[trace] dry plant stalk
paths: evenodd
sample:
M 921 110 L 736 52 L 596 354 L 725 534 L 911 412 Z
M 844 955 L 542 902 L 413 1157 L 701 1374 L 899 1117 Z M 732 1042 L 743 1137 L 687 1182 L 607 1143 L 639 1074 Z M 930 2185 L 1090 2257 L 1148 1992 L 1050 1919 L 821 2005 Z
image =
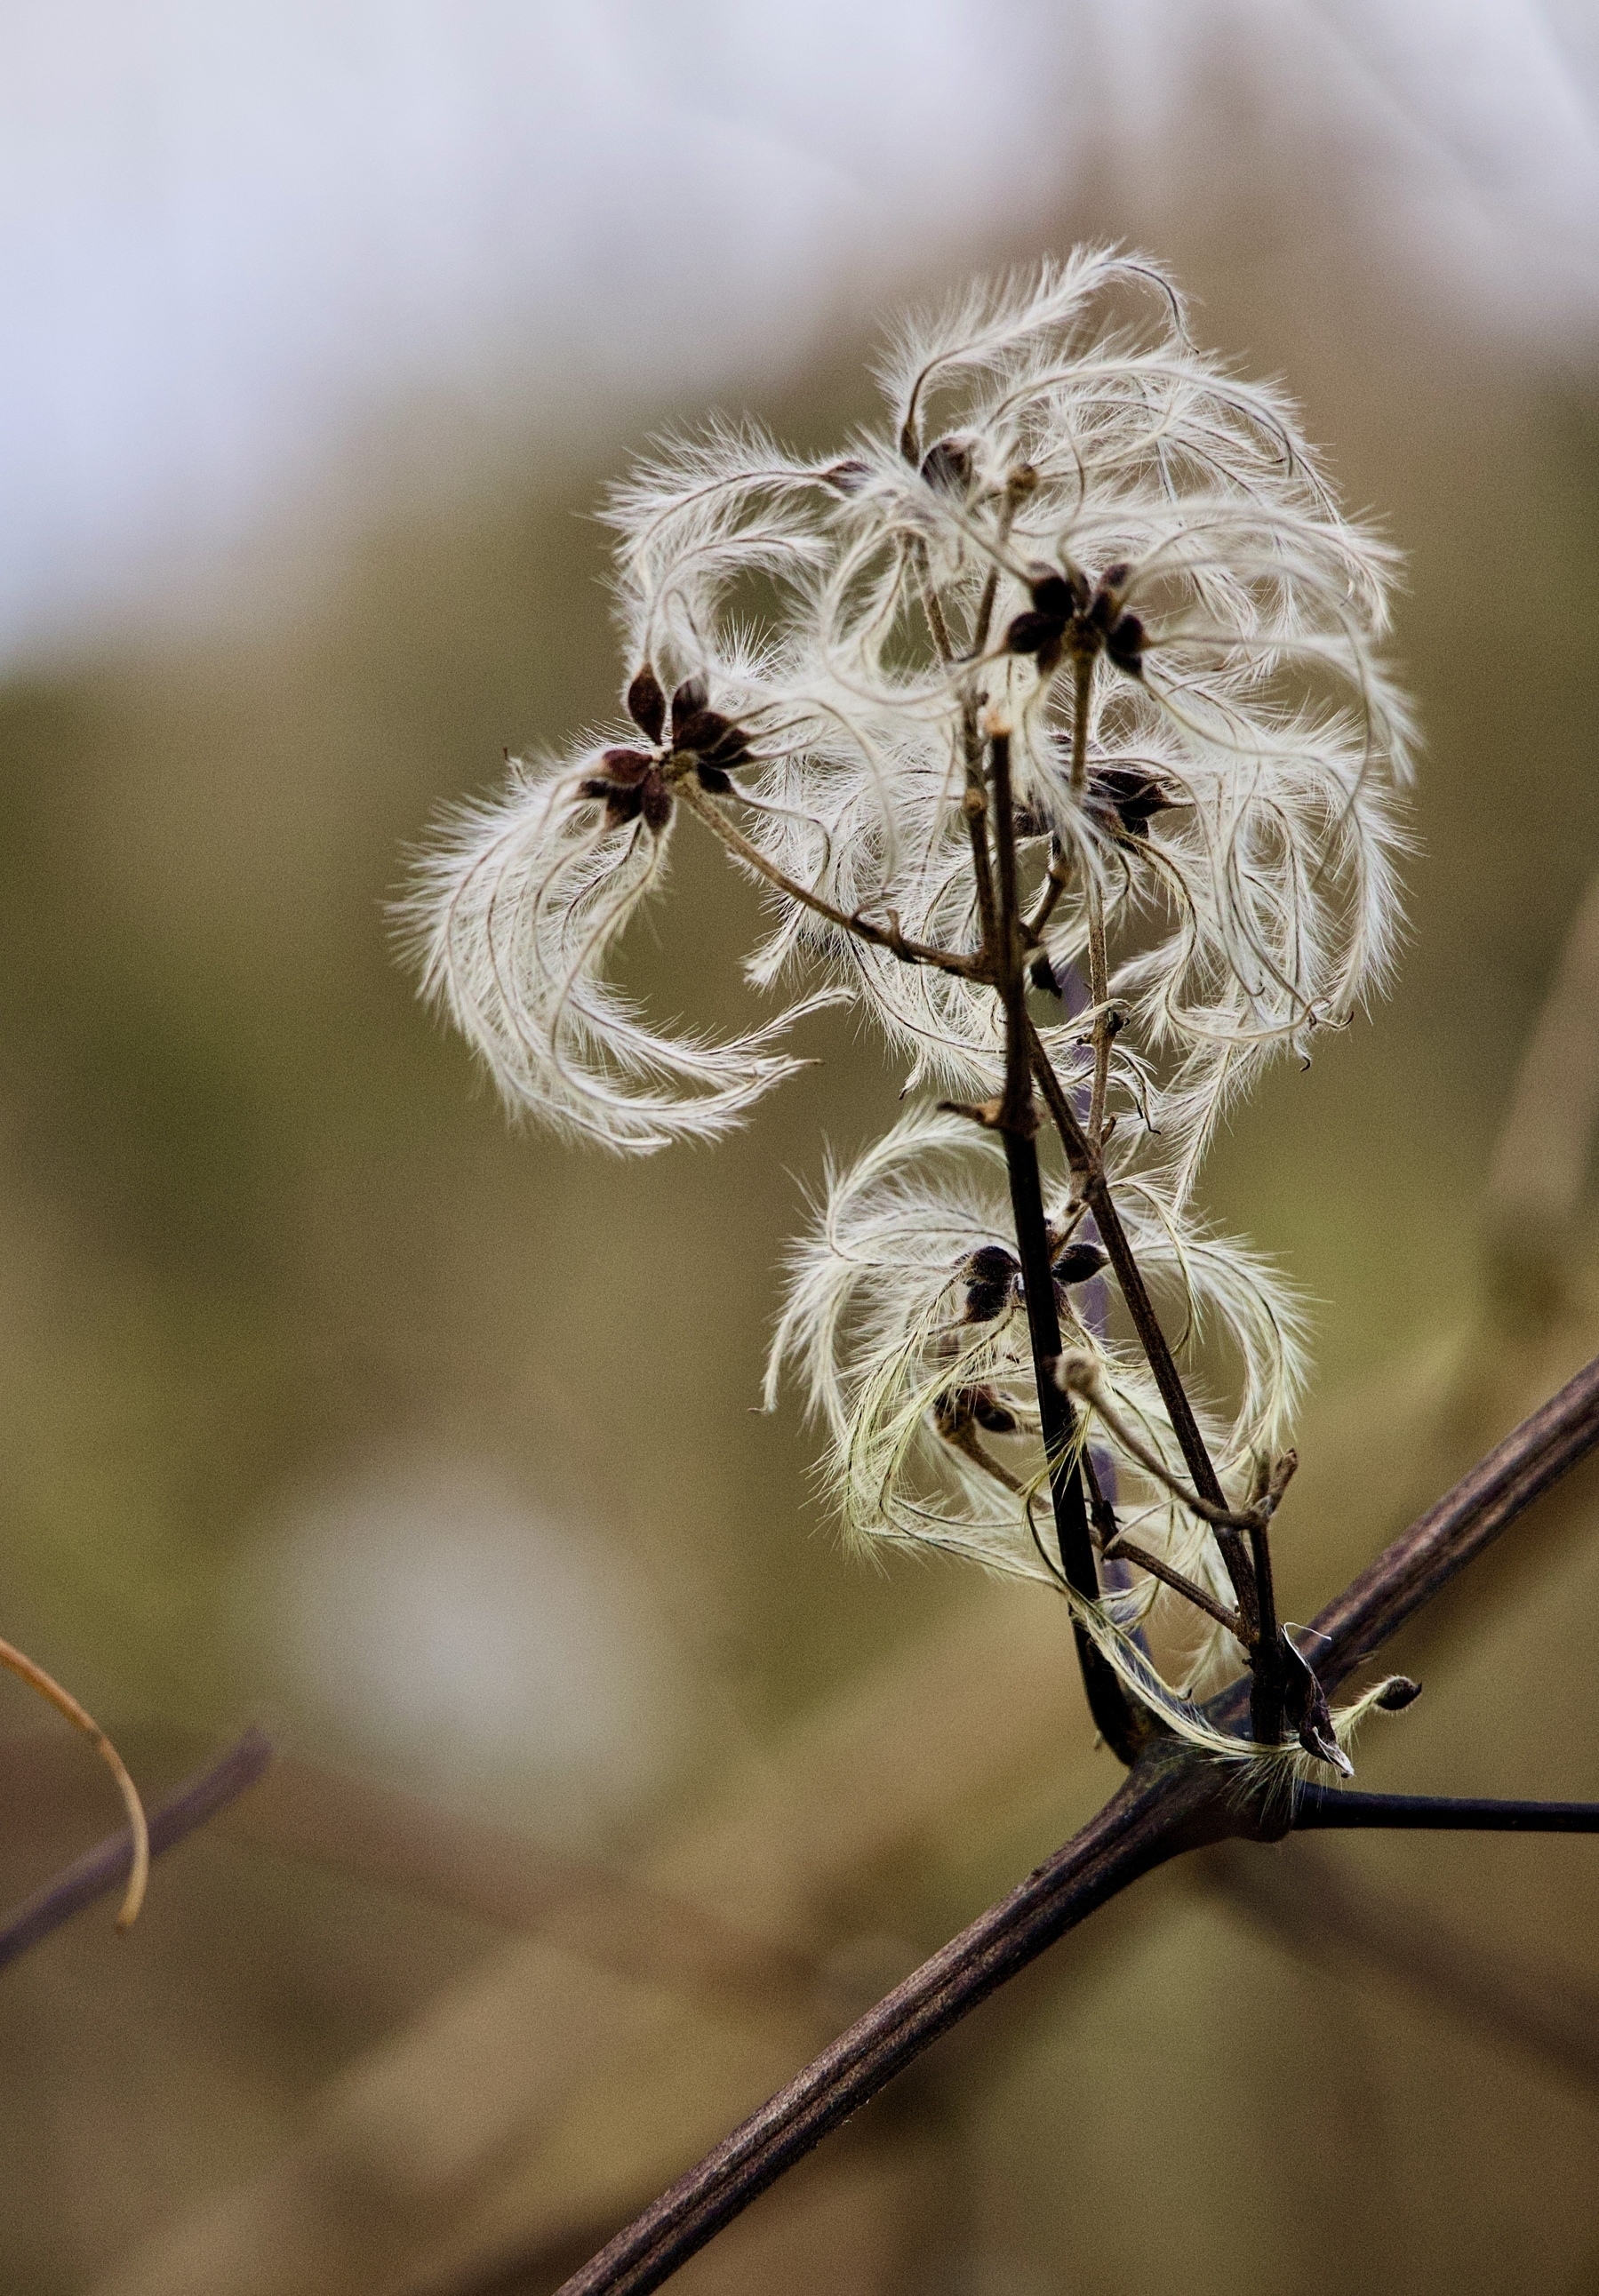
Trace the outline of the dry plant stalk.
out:
M 752 427 L 680 440 L 617 491 L 618 592 L 628 653 L 626 726 L 571 758 L 517 766 L 501 800 L 460 812 L 423 865 L 407 914 L 427 990 L 474 1045 L 513 1111 L 632 1153 L 722 1134 L 798 1064 L 778 1040 L 824 1004 L 862 1006 L 907 1063 L 908 1110 L 849 1169 L 831 1168 L 812 1234 L 794 1252 L 766 1390 L 796 1367 L 826 1434 L 829 1475 L 849 1538 L 941 1547 L 1047 1586 L 1066 1603 L 1093 1718 L 1131 1775 L 1096 1824 L 840 2041 L 571 2288 L 649 2288 L 955 2018 L 1110 1893 L 1193 1841 L 1328 1823 L 1358 1721 L 1416 1694 L 1403 1677 L 1371 1682 L 1338 1710 L 1329 1695 L 1405 1613 L 1595 1436 L 1595 1382 L 1587 1374 L 1394 1551 L 1300 1643 L 1276 1618 L 1269 1532 L 1296 1464 L 1288 1437 L 1305 1370 L 1303 1311 L 1275 1267 L 1206 1220 L 1197 1186 L 1218 1123 L 1273 1060 L 1347 1024 L 1392 965 L 1411 725 L 1380 658 L 1394 561 L 1383 543 L 1346 518 L 1280 393 L 1241 382 L 1193 344 L 1176 289 L 1150 261 L 1090 250 L 906 327 L 884 368 L 890 420 L 831 461 L 797 462 Z M 732 1040 L 659 1032 L 605 975 L 619 935 L 665 879 L 672 838 L 686 814 L 768 895 L 773 928 L 746 967 L 755 987 L 792 986 L 778 1018 Z M 1419 1822 L 1416 1805 L 1365 1796 L 1339 1803 L 1344 1822 Z M 1201 1391 L 1178 1358 L 1201 1339 L 1231 1367 Z
M 25 1682 L 86 1737 L 114 1776 L 127 1814 L 131 1841 L 127 1883 L 115 1926 L 124 1933 L 137 1918 L 147 1888 L 151 1852 L 150 1831 L 139 1792 L 115 1746 L 81 1704 L 29 1657 L 8 1643 L 0 1640 L 0 1665 Z

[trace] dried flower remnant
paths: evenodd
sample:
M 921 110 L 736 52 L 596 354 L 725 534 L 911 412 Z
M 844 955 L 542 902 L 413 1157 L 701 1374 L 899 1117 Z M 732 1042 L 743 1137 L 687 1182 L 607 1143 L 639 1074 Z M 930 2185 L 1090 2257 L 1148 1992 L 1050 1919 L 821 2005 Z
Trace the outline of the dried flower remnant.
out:
M 1407 773 L 1409 717 L 1379 660 L 1393 563 L 1385 545 L 1345 518 L 1281 394 L 1241 381 L 1193 344 L 1176 289 L 1144 259 L 1086 250 L 906 328 L 884 369 L 888 421 L 829 459 L 796 460 L 758 430 L 717 426 L 644 465 L 613 498 L 630 727 L 565 763 L 516 767 L 504 798 L 457 816 L 410 904 L 426 986 L 479 1051 L 512 1109 L 624 1151 L 722 1132 L 797 1065 L 776 1040 L 824 1001 L 849 1001 L 876 1021 L 918 1101 L 850 1169 L 832 1171 L 812 1236 L 797 1251 L 767 1382 L 797 1365 L 828 1433 L 830 1480 L 851 1537 L 943 1546 L 1067 1590 L 1095 1718 L 1124 1752 L 1152 1727 L 1194 1737 L 1186 1691 L 1245 1652 L 1256 1680 L 1255 1731 L 1276 1754 L 1341 1765 L 1338 1725 L 1273 1615 L 1267 1538 L 1303 1365 L 1302 1315 L 1274 1267 L 1206 1223 L 1196 1184 L 1218 1118 L 1281 1052 L 1303 1056 L 1383 983 L 1398 930 L 1397 790 Z M 606 978 L 606 964 L 689 814 L 768 895 L 772 928 L 746 965 L 753 987 L 790 991 L 778 1018 L 727 1042 L 659 1034 Z M 1207 1342 L 1208 1396 L 1192 1399 L 1167 1332 Z M 1078 1288 L 1104 1269 L 1116 1288 L 1111 1322 L 1080 1313 Z M 1112 1500 L 1085 1452 L 1088 1427 L 1116 1466 Z M 1147 1652 L 1176 1650 L 1181 1697 Z M 1095 1550 L 1135 1562 L 1103 1587 Z

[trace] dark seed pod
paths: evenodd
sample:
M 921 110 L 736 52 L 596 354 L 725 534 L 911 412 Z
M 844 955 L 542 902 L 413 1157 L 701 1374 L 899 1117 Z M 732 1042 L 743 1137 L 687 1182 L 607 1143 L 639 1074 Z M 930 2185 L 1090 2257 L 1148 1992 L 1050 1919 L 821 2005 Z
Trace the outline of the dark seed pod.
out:
M 929 450 L 921 463 L 920 474 L 925 482 L 938 490 L 952 494 L 964 494 L 970 488 L 973 468 L 972 450 L 970 442 L 953 437 L 939 439 Z
M 850 457 L 842 460 L 817 474 L 821 481 L 847 496 L 857 495 L 871 478 L 870 465 L 857 458 Z
M 652 743 L 658 744 L 661 739 L 665 719 L 665 696 L 652 667 L 646 662 L 636 674 L 627 690 L 626 704 L 629 715 Z
M 1154 775 L 1138 767 L 1103 767 L 1094 769 L 1089 775 L 1088 804 L 1102 815 L 1112 815 L 1123 835 L 1140 838 L 1147 833 L 1149 821 L 1155 814 L 1170 809 L 1181 804 Z
M 1052 614 L 1036 611 L 1021 613 L 1013 619 L 1006 631 L 1005 648 L 1011 654 L 1040 655 L 1059 648 L 1064 627 L 1063 619 Z
M 988 1244 L 977 1248 L 964 1263 L 964 1271 L 969 1279 L 983 1281 L 1008 1281 L 1017 1271 L 1017 1263 L 1013 1254 L 1004 1246 Z
M 1064 994 L 1047 952 L 1040 951 L 1032 958 L 1029 970 L 1029 976 L 1034 988 L 1059 998 Z
M 1001 1436 L 1016 1431 L 1018 1423 L 1013 1414 L 988 1388 L 980 1387 L 971 1391 L 971 1413 L 983 1431 Z
M 644 806 L 644 792 L 640 787 L 623 787 L 598 779 L 592 779 L 583 784 L 583 795 L 602 800 L 606 805 L 607 824 L 612 827 L 619 826 L 637 818 Z
M 653 773 L 643 784 L 639 794 L 644 818 L 648 827 L 657 834 L 663 831 L 670 820 L 674 805 L 673 793 L 658 773 Z
M 670 724 L 673 746 L 678 746 L 680 738 L 678 729 L 707 709 L 709 697 L 706 681 L 702 676 L 695 676 L 685 681 L 676 688 L 672 698 Z
M 1106 1264 L 1106 1255 L 1099 1246 L 1086 1240 L 1078 1240 L 1069 1243 L 1053 1262 L 1053 1274 L 1058 1282 L 1070 1286 L 1084 1283 L 1098 1274 Z
M 1070 619 L 1082 603 L 1068 578 L 1046 567 L 1029 575 L 1029 597 L 1035 611 L 1047 615 L 1062 623 Z
M 1128 675 L 1139 678 L 1143 676 L 1142 656 L 1146 639 L 1144 627 L 1138 617 L 1125 613 L 1111 628 L 1106 638 L 1105 650 L 1111 662 Z
M 702 758 L 697 761 L 695 770 L 698 782 L 701 788 L 713 793 L 723 794 L 731 792 L 734 786 L 727 772 L 720 767 L 709 763 Z
M 975 1323 L 992 1321 L 1004 1312 L 1011 1300 L 1019 1267 L 1013 1255 L 1002 1246 L 986 1245 L 972 1252 L 963 1270 L 966 1283 L 964 1321 Z
M 1396 1677 L 1383 1687 L 1376 1701 L 1378 1707 L 1387 1712 L 1403 1711 L 1420 1696 L 1423 1685 L 1420 1682 L 1406 1677 Z
M 626 786 L 636 784 L 652 769 L 653 760 L 647 753 L 629 749 L 613 748 L 603 752 L 600 763 L 605 776 L 611 782 Z
M 736 731 L 725 715 L 706 707 L 684 716 L 674 706 L 673 743 L 676 750 L 709 754 L 729 734 Z

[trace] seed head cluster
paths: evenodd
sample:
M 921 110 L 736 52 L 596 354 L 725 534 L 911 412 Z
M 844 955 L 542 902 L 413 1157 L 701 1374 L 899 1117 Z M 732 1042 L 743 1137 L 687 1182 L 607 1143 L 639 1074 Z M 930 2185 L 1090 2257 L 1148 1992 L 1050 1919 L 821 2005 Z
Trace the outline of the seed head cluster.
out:
M 1218 1119 L 1279 1054 L 1304 1058 L 1382 985 L 1395 955 L 1408 714 L 1379 660 L 1394 563 L 1385 545 L 1344 516 L 1285 399 L 1194 348 L 1176 289 L 1151 261 L 1083 250 L 904 328 L 882 370 L 888 418 L 830 458 L 793 458 L 758 429 L 718 426 L 671 444 L 613 496 L 627 719 L 580 755 L 516 766 L 499 797 L 458 814 L 424 863 L 408 912 L 427 990 L 475 1047 L 511 1108 L 611 1148 L 641 1153 L 724 1132 L 797 1065 L 788 1037 L 819 1004 L 847 1001 L 872 1017 L 901 1072 L 906 1111 L 852 1167 L 830 1170 L 812 1234 L 795 1254 L 767 1382 L 797 1365 L 827 1433 L 831 1481 L 852 1535 L 955 1549 L 1011 1573 L 1058 1576 L 1040 1529 L 1040 1406 L 1004 1142 L 1017 1020 L 995 953 L 1001 909 L 1026 967 L 1027 1029 L 1078 1111 L 1167 1329 L 1201 1343 L 1212 1391 L 1195 1415 L 1229 1493 L 1283 1442 L 1303 1372 L 1302 1316 L 1273 1268 L 1204 1219 L 1196 1183 Z M 1132 1449 L 1097 1423 L 1088 1455 L 1129 1536 L 1203 1588 L 1226 1590 L 1214 1529 L 1183 1505 L 1181 1449 L 1157 1382 L 1122 1327 L 1079 1173 L 1041 1138 L 1054 1301 L 1064 1349 L 1092 1360 Z M 719 1039 L 659 1029 L 610 977 L 618 939 L 656 892 L 686 815 L 767 891 L 770 922 L 746 970 L 782 1006 L 763 1026 Z M 1138 1627 L 1180 1625 L 1185 1686 L 1229 1649 L 1228 1637 L 1152 1574 L 1106 1572 L 1103 1632 L 1119 1647 Z

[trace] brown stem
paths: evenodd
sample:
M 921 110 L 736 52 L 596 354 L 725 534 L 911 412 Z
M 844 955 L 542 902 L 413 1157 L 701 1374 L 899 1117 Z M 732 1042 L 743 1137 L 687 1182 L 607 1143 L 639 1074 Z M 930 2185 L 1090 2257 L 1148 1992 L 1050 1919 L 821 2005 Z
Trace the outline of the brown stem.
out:
M 1169 1857 L 1207 1841 L 1267 1832 L 1259 1806 L 1242 1797 L 1221 1767 L 1189 1755 L 1169 1740 L 1153 1741 L 1109 1804 L 1082 1832 L 887 1997 L 566 2283 L 559 2296 L 645 2296 L 951 2026 L 1093 1911 Z M 1394 1543 L 1321 1614 L 1315 1627 L 1327 1640 L 1321 1669 L 1331 1683 L 1342 1678 L 1490 1542 L 1533 1499 L 1599 1442 L 1599 1359 L 1595 1360 Z M 1212 1704 L 1210 1718 L 1228 1728 L 1243 1718 L 1238 1685 Z
M 1005 1029 L 1004 1086 L 999 1122 L 1004 1131 L 1031 1139 L 1038 1126 L 1034 1104 L 1023 951 L 1019 928 L 1020 918 L 1009 733 L 996 733 L 989 743 L 994 837 L 998 898 L 998 947 L 991 957 L 993 973 L 1004 1010 Z
M 1221 1603 L 1208 1591 L 1157 1556 L 1127 1538 L 1124 1533 L 1100 1550 L 1105 1560 L 1125 1560 L 1145 1570 L 1213 1619 L 1242 1643 L 1247 1639 L 1242 1613 Z
M 946 1443 L 966 1457 L 1013 1495 L 1025 1498 L 1026 1486 L 988 1451 L 972 1423 L 952 1427 L 941 1427 L 939 1431 Z
M 1153 1447 L 1143 1440 L 1112 1402 L 1100 1372 L 1097 1359 L 1085 1353 L 1064 1356 L 1057 1368 L 1057 1378 L 1066 1390 L 1090 1403 L 1116 1442 L 1141 1468 L 1180 1501 L 1194 1515 L 1214 1529 L 1252 1533 L 1259 1526 L 1260 1517 L 1255 1512 L 1241 1513 L 1224 1504 L 1218 1507 L 1174 1477 Z
M 1190 1814 L 1202 1824 L 1213 1788 L 1195 1770 L 1145 1757 L 1106 1808 L 1083 1832 L 882 2001 L 563 2285 L 558 2296 L 645 2296 L 943 2033 L 1099 1906 L 1185 1846 L 1182 1820 Z
M 1073 715 L 1070 783 L 1072 798 L 1080 804 L 1086 793 L 1087 774 L 1086 767 L 1088 728 L 1095 656 L 1089 652 L 1078 652 L 1073 658 Z
M 982 744 L 978 720 L 978 703 L 971 694 L 962 701 L 962 746 L 966 784 L 962 810 L 967 824 L 981 937 L 981 955 L 991 976 L 999 958 L 1000 931 L 988 829 L 988 798 L 982 771 Z
M 677 793 L 728 849 L 788 898 L 840 928 L 873 945 L 888 949 L 902 962 L 930 966 L 966 978 L 983 979 L 980 958 L 911 940 L 900 930 L 894 917 L 887 928 L 874 925 L 857 913 L 846 912 L 783 873 L 687 778 L 677 784 Z
M 1108 968 L 1102 896 L 1097 882 L 1090 879 L 1087 888 L 1089 981 L 1091 1000 L 1096 1012 L 1092 1032 L 1094 1063 L 1087 1134 L 1096 1151 L 1103 1151 L 1105 1134 L 1104 1114 L 1114 1018 L 1109 1005 Z
M 1259 1743 L 1275 1744 L 1282 1739 L 1284 1684 L 1270 1571 L 1269 1547 L 1264 1524 L 1251 1526 L 1252 1558 L 1226 1501 L 1108 1186 L 1097 1139 L 1086 1133 L 1037 1035 L 1029 1024 L 1032 1066 L 1083 1196 L 1094 1213 L 1100 1234 L 1199 1496 L 1209 1504 L 1218 1544 L 1248 1631 L 1245 1639 L 1252 1671 L 1251 1731 Z
M 1285 1678 L 1275 1609 L 1268 1524 L 1263 1517 L 1251 1524 L 1249 1534 L 1250 1558 L 1257 1607 L 1257 1630 L 1250 1653 L 1253 1676 L 1251 1693 L 1251 1735 L 1262 1745 L 1280 1742 L 1283 1731 Z
M 1008 734 L 1001 733 L 989 744 L 998 908 L 993 968 L 1005 1015 L 1005 1082 L 997 1120 L 1003 1134 L 1038 1403 L 1062 1569 L 1072 1587 L 1090 1601 L 1099 1601 L 1100 1589 L 1084 1488 L 1076 1455 L 1075 1412 L 1053 1375 L 1062 1342 L 1037 1153 L 1022 947 L 1018 927 L 1017 873 Z M 1132 1762 L 1148 1734 L 1108 1661 L 1074 1620 L 1079 1665 L 1096 1727 L 1123 1760 Z
M 1100 1235 L 1197 1492 L 1223 1514 L 1231 1512 L 1109 1189 L 1099 1155 L 1090 1142 L 1035 1029 L 1030 1031 L 1032 1067 L 1083 1197 L 1094 1213 Z M 1242 1612 L 1249 1625 L 1251 1647 L 1257 1640 L 1259 1623 L 1251 1570 L 1243 1538 L 1237 1529 L 1218 1525 L 1217 1538 Z
M 1023 926 L 1023 938 L 1029 947 L 1036 947 L 1041 939 L 1070 878 L 1068 857 L 1058 836 L 1052 834 L 1050 860 L 1045 885 L 1037 907 Z

